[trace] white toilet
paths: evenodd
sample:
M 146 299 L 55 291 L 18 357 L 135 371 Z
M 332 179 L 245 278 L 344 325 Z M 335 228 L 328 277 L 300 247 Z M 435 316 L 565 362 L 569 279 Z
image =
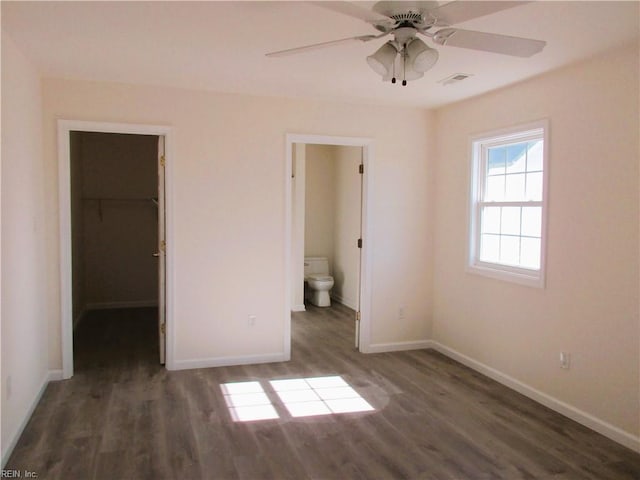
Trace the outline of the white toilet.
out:
M 308 299 L 313 305 L 321 307 L 326 307 L 331 305 L 329 293 L 334 284 L 334 279 L 329 274 L 328 258 L 324 257 L 305 257 L 304 262 L 304 279 L 308 287 Z

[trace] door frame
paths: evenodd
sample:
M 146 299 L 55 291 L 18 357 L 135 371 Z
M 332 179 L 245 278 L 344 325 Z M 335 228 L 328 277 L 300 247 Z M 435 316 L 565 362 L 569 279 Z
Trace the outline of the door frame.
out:
M 360 264 L 360 323 L 358 335 L 358 348 L 361 353 L 370 353 L 372 270 L 373 216 L 371 210 L 371 200 L 373 196 L 373 180 L 374 146 L 373 140 L 369 138 L 333 136 L 306 134 L 286 134 L 285 141 L 285 238 L 284 247 L 285 309 L 284 350 L 286 359 L 290 359 L 291 353 L 292 261 L 292 207 L 293 203 L 292 192 L 292 179 L 293 145 L 297 143 L 362 147 L 362 161 L 364 168 L 362 183 L 361 219 L 362 245 Z
M 74 372 L 73 359 L 72 254 L 71 213 L 71 159 L 70 136 L 71 131 L 164 136 L 165 142 L 165 183 L 164 188 L 165 202 L 166 268 L 165 272 L 166 288 L 165 306 L 166 314 L 166 369 L 172 369 L 174 364 L 173 285 L 173 224 L 172 189 L 173 180 L 172 169 L 173 148 L 172 127 L 164 125 L 114 123 L 73 120 L 57 120 L 58 155 L 59 233 L 60 305 L 62 368 L 62 379 L 72 378 Z

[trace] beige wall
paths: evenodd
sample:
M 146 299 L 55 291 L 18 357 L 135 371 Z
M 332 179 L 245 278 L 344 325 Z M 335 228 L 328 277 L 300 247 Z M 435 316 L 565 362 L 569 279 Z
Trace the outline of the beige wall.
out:
M 334 146 L 335 167 L 334 171 L 335 195 L 334 204 L 335 208 L 334 219 L 334 244 L 333 275 L 335 282 L 332 294 L 338 301 L 352 308 L 356 309 L 358 305 L 358 299 L 360 259 L 360 250 L 357 246 L 357 240 L 360 236 L 361 216 L 361 181 L 362 177 L 358 172 L 358 167 L 362 161 L 362 147 Z
M 1 284 L 2 392 L 1 436 L 3 464 L 20 428 L 48 378 L 48 320 L 58 308 L 52 300 L 54 273 L 48 256 L 54 253 L 49 244 L 57 232 L 54 218 L 48 216 L 47 203 L 53 201 L 53 193 L 45 181 L 45 175 L 53 175 L 47 183 L 58 177 L 42 163 L 42 98 L 39 74 L 3 30 L 2 35 L 2 126 L 1 138 L 2 178 L 1 192 L 2 220 Z
M 79 243 L 74 245 L 74 261 L 78 256 L 83 269 L 82 304 L 84 308 L 104 308 L 134 306 L 150 306 L 158 303 L 158 284 L 157 259 L 151 255 L 157 250 L 158 216 L 157 205 L 150 199 L 158 197 L 157 176 L 157 136 L 147 135 L 134 135 L 82 132 L 77 160 L 82 165 L 78 188 L 82 191 L 78 215 L 82 231 Z
M 527 82 L 437 110 L 438 158 L 436 180 L 437 199 L 433 338 L 445 346 L 637 437 L 640 427 L 639 340 L 638 161 L 639 157 L 638 50 L 636 46 L 557 71 Z M 530 288 L 465 273 L 469 171 L 469 135 L 548 117 L 550 124 L 550 146 L 547 277 L 545 289 Z M 570 352 L 572 361 L 569 371 L 559 368 L 559 351 Z
M 305 257 L 327 257 L 329 262 L 329 270 L 333 273 L 334 249 L 335 197 L 336 188 L 335 181 L 335 147 L 330 145 L 320 145 L 306 144 L 305 183 Z
M 284 259 L 285 209 L 285 133 L 297 133 L 374 138 L 373 189 L 370 207 L 373 221 L 371 344 L 426 340 L 429 328 L 431 303 L 431 187 L 432 114 L 416 109 L 399 109 L 222 94 L 175 89 L 53 79 L 44 79 L 44 141 L 47 187 L 47 214 L 57 219 L 57 185 L 56 118 L 169 125 L 173 127 L 172 203 L 174 223 L 172 247 L 174 267 L 175 359 L 178 367 L 222 359 L 233 359 L 282 353 L 285 323 Z M 61 366 L 60 323 L 56 308 L 50 318 L 50 364 L 53 369 Z M 55 265 L 58 261 L 57 230 L 53 229 L 47 252 Z M 401 302 L 412 306 L 402 321 L 393 319 Z M 247 315 L 257 315 L 254 327 L 248 326 Z

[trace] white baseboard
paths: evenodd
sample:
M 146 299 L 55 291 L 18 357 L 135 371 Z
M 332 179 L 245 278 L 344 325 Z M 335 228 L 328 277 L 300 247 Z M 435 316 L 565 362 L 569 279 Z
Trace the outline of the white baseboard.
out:
M 640 452 L 640 436 L 635 436 L 613 425 L 545 393 L 495 369 L 435 341 L 431 341 L 431 348 L 465 365 L 553 410 L 613 440 L 635 451 Z
M 357 306 L 356 302 L 351 299 L 346 299 L 339 295 L 331 295 L 331 299 L 355 311 L 357 311 Z
M 63 379 L 62 378 L 62 370 L 51 370 L 46 373 L 36 394 L 30 404 L 25 414 L 21 420 L 17 428 L 9 438 L 8 445 L 3 445 L 2 458 L 2 468 L 4 468 L 26 426 L 39 402 L 49 382 Z
M 299 304 L 301 305 L 296 305 L 292 306 L 291 311 L 294 312 L 301 312 L 306 311 L 306 308 L 304 304 Z
M 181 370 L 229 366 L 266 363 L 284 362 L 290 360 L 290 356 L 288 356 L 283 353 L 271 353 L 273 354 L 255 355 L 232 357 L 217 357 L 200 359 L 184 360 L 176 360 L 171 367 L 166 367 L 170 370 Z
M 104 302 L 100 302 L 88 303 L 85 307 L 85 311 L 94 310 L 109 309 L 132 308 L 154 307 L 158 306 L 158 300 L 134 300 L 132 301 L 122 301 Z
M 417 341 L 410 341 L 396 342 L 373 344 L 369 345 L 368 347 L 363 349 L 365 353 L 381 353 L 399 351 L 415 350 L 431 348 L 431 340 L 419 340 Z

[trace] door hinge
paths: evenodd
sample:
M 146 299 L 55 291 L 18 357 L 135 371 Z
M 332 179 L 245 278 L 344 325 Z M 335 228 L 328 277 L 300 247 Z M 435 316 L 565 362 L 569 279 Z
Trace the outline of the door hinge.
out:
M 361 319 L 361 313 L 362 312 L 358 311 L 356 313 L 356 321 L 360 321 Z
M 167 241 L 163 240 L 160 243 L 160 249 L 162 252 L 166 252 L 166 242 Z
M 160 164 L 163 168 L 164 167 L 166 162 L 165 157 L 163 154 L 160 158 Z
M 362 174 L 364 173 L 364 166 L 365 165 L 361 164 L 359 166 L 359 173 Z
M 362 245 L 363 243 L 361 238 L 360 237 L 357 241 L 357 246 L 358 248 L 362 248 Z
M 160 327 L 160 330 L 163 336 L 164 335 L 166 334 L 166 323 L 162 323 Z

